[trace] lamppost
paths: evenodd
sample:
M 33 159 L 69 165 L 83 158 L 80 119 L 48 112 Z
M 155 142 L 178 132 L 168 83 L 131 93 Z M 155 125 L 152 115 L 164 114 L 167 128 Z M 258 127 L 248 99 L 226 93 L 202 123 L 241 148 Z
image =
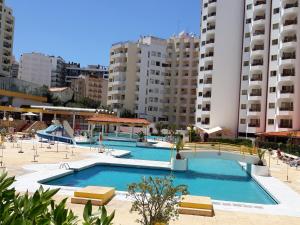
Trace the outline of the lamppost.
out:
M 189 126 L 188 125 L 187 129 L 189 133 L 189 142 L 191 142 L 191 134 L 192 128 Z

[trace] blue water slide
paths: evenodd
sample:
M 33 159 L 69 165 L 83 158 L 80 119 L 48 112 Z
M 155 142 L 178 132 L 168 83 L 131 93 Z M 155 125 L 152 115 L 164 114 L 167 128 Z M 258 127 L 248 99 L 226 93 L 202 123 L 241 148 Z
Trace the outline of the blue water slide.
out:
M 55 141 L 72 144 L 75 144 L 75 142 L 72 138 L 63 136 L 61 136 L 53 134 L 54 132 L 59 131 L 63 131 L 63 127 L 59 125 L 50 125 L 49 127 L 43 130 L 40 130 L 36 132 L 37 136 L 41 138 L 46 139 L 50 141 Z

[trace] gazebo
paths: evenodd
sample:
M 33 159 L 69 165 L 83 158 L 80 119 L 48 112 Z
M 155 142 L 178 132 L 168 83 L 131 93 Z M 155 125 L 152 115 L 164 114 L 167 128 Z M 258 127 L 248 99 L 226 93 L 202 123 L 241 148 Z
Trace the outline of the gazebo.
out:
M 131 127 L 131 138 L 133 138 L 134 127 L 141 127 L 145 128 L 145 133 L 147 136 L 147 128 L 150 124 L 150 122 L 145 119 L 133 118 L 122 118 L 109 116 L 101 115 L 97 115 L 88 119 L 87 120 L 89 124 L 89 125 L 101 125 L 101 129 L 102 135 L 107 131 L 107 125 L 117 126 L 116 127 L 116 135 L 118 135 L 120 126 L 123 125 Z M 91 129 L 91 126 L 88 127 Z

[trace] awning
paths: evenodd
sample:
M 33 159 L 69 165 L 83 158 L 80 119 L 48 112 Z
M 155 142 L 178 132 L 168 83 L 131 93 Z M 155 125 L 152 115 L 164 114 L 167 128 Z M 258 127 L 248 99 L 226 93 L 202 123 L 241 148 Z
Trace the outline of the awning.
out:
M 36 114 L 31 112 L 27 112 L 27 113 L 20 114 L 23 116 L 39 116 Z
M 211 134 L 224 130 L 220 127 L 217 127 L 209 129 L 202 128 L 200 127 L 196 127 L 199 129 L 203 131 L 204 133 Z

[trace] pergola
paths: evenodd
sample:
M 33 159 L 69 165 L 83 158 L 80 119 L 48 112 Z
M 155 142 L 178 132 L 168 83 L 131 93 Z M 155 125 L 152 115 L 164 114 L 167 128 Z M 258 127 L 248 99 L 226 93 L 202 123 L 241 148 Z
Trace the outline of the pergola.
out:
M 123 125 L 131 127 L 131 139 L 133 136 L 134 127 L 140 127 L 147 128 L 150 124 L 150 122 L 145 119 L 133 118 L 124 118 L 114 117 L 103 115 L 98 115 L 87 119 L 87 120 L 90 125 L 101 125 L 102 129 L 102 136 L 104 131 L 106 131 L 106 127 L 107 125 L 111 125 L 116 126 L 116 135 L 118 135 L 119 131 L 119 126 Z

